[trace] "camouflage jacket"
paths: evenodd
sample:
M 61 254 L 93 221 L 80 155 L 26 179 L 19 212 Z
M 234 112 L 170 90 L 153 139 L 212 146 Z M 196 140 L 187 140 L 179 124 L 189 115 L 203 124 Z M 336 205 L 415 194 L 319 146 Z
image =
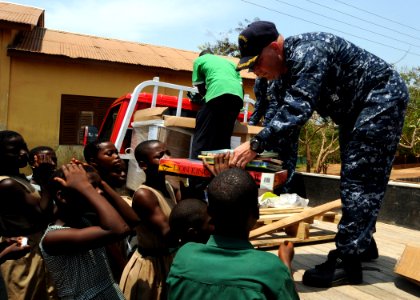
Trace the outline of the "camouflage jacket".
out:
M 353 124 L 362 109 L 370 105 L 368 95 L 378 87 L 383 88 L 392 76 L 398 76 L 391 66 L 383 60 L 363 49 L 335 35 L 326 33 L 306 33 L 285 39 L 284 46 L 284 54 L 288 72 L 281 77 L 283 88 L 278 92 L 282 102 L 270 123 L 257 135 L 262 141 L 263 148 L 268 149 L 279 143 L 292 137 L 296 131 L 305 124 L 315 110 L 323 117 L 329 117 L 338 125 Z M 380 111 L 384 111 L 402 98 L 401 93 L 406 87 L 402 80 L 396 80 L 398 87 L 389 91 L 390 97 L 381 97 Z M 376 102 L 375 111 L 372 110 L 372 114 L 376 114 L 378 109 Z
M 281 89 L 281 80 L 274 80 L 269 82 L 264 78 L 257 78 L 255 82 L 254 89 L 254 93 L 256 97 L 256 100 L 253 113 L 252 114 L 249 121 L 249 125 L 257 125 L 262 117 L 264 117 L 262 125 L 267 126 L 276 113 L 278 108 L 281 101 L 279 97 L 279 93 Z

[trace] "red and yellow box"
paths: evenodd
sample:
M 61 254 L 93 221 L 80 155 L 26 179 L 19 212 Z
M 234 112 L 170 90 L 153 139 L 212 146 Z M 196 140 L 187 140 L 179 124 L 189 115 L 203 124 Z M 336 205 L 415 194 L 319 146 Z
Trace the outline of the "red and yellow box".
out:
M 197 160 L 181 158 L 168 158 L 160 160 L 159 171 L 165 172 L 182 176 L 193 176 L 210 178 L 212 175 L 210 171 L 206 168 L 201 160 Z M 254 179 L 256 183 L 260 188 L 264 189 L 273 190 L 281 186 L 286 181 L 287 177 L 287 170 L 283 170 L 276 172 L 263 172 L 252 170 L 246 170 Z
M 174 174 L 188 176 L 207 177 L 211 177 L 212 175 L 210 171 L 204 166 L 202 160 L 197 160 L 181 158 L 169 158 L 165 159 L 161 158 L 159 166 L 159 171 L 166 172 Z

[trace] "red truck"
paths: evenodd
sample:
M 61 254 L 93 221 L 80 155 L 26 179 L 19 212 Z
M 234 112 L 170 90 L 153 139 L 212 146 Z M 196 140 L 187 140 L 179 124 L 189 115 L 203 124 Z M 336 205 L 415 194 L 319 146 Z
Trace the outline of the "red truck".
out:
M 115 100 L 109 108 L 101 125 L 98 134 L 99 140 L 109 140 L 113 142 L 122 155 L 131 142 L 131 124 L 135 110 L 151 107 L 168 107 L 166 114 L 178 116 L 195 117 L 200 107 L 198 104 L 194 103 L 188 98 L 183 98 L 184 92 L 197 92 L 196 88 L 162 82 L 159 81 L 159 77 L 154 79 L 140 83 L 131 94 L 126 94 Z M 245 105 L 243 110 L 238 117 L 238 121 L 245 122 L 249 119 L 251 114 L 248 110 L 249 103 L 254 104 L 254 101 L 245 94 L 244 101 Z M 178 96 L 173 96 L 158 94 L 158 87 L 163 87 L 178 90 L 179 92 Z M 144 88 L 150 86 L 154 87 L 153 93 L 147 93 L 141 92 Z M 85 136 L 92 136 L 92 133 L 86 132 Z

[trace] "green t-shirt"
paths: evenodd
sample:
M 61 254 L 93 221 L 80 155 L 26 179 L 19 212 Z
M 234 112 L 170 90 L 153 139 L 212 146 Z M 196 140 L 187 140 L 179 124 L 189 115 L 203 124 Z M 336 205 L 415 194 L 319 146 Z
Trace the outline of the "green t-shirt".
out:
M 236 95 L 243 99 L 243 93 L 242 80 L 239 73 L 236 71 L 236 67 L 234 63 L 224 58 L 210 54 L 206 54 L 197 58 L 194 62 L 192 77 L 193 85 L 205 84 L 207 91 L 206 90 L 205 101 L 207 102 L 215 98 L 225 94 L 229 94 Z
M 249 241 L 213 235 L 206 244 L 188 243 L 179 249 L 172 264 L 167 280 L 169 287 L 168 299 L 187 300 L 193 300 L 238 299 L 242 300 L 251 299 L 300 299 L 295 289 L 293 280 L 287 267 L 282 263 L 278 257 L 271 253 L 255 250 Z

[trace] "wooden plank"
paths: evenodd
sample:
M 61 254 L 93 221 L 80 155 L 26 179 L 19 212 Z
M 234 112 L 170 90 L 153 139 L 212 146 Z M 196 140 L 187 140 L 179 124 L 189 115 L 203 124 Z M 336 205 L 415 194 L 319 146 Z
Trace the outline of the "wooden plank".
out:
M 293 275 L 296 283 L 296 287 L 302 300 L 326 299 L 352 299 L 356 300 L 361 299 L 367 300 L 374 299 L 395 299 L 414 300 L 420 298 L 420 291 L 419 286 L 394 273 L 394 269 L 396 262 L 402 255 L 406 243 L 415 247 L 420 247 L 420 231 L 379 222 L 375 225 L 377 230 L 374 236 L 379 248 L 379 259 L 362 265 L 377 268 L 381 271 L 365 270 L 363 273 L 364 279 L 364 283 L 359 285 L 346 285 L 325 289 L 306 286 L 302 284 L 302 278 L 304 271 L 312 267 L 325 261 L 328 252 L 336 247 L 334 242 L 305 244 L 307 243 L 298 244 L 296 243 L 294 260 L 292 266 L 295 271 Z M 311 227 L 310 236 L 312 233 L 312 227 L 314 227 L 328 231 L 336 230 L 336 224 L 324 222 L 318 222 L 316 219 L 314 225 Z M 273 247 L 278 246 L 277 242 L 268 251 L 276 255 L 278 250 Z M 268 234 L 267 236 L 272 237 L 280 234 Z M 257 240 L 264 238 L 264 235 Z
M 341 215 L 336 212 L 330 211 L 321 215 L 315 216 L 315 219 L 318 220 L 325 222 L 329 222 L 333 223 L 338 224 L 341 218 Z
M 400 259 L 395 267 L 395 273 L 401 275 L 419 285 L 420 285 L 420 270 L 419 266 L 420 258 L 420 247 L 416 247 L 409 245 L 407 245 Z
M 309 223 L 307 223 L 302 221 L 298 223 L 291 226 L 286 227 L 285 230 L 286 234 L 292 237 L 295 237 L 303 240 L 304 239 L 308 239 L 309 235 Z
M 330 241 L 334 240 L 335 236 L 335 234 L 326 234 L 328 235 L 310 236 L 306 239 L 302 239 L 298 237 L 285 237 L 273 239 L 254 240 L 250 240 L 251 243 L 254 247 L 259 248 L 271 247 L 275 247 L 279 246 L 281 242 L 288 241 L 295 243 L 293 244 L 298 244 L 313 243 Z
M 286 213 L 284 214 L 272 214 L 260 215 L 260 217 L 257 222 L 263 222 L 267 221 L 278 220 L 286 218 L 294 215 L 296 213 Z
M 260 215 L 271 214 L 284 214 L 295 213 L 299 213 L 303 211 L 305 209 L 302 207 L 296 207 L 294 208 L 260 208 L 259 211 Z
M 302 212 L 289 217 L 255 229 L 250 232 L 250 238 L 257 237 L 267 233 L 272 232 L 280 228 L 283 228 L 297 223 L 304 220 L 326 212 L 331 210 L 336 209 L 341 207 L 341 199 L 339 199 L 311 208 L 304 209 Z

